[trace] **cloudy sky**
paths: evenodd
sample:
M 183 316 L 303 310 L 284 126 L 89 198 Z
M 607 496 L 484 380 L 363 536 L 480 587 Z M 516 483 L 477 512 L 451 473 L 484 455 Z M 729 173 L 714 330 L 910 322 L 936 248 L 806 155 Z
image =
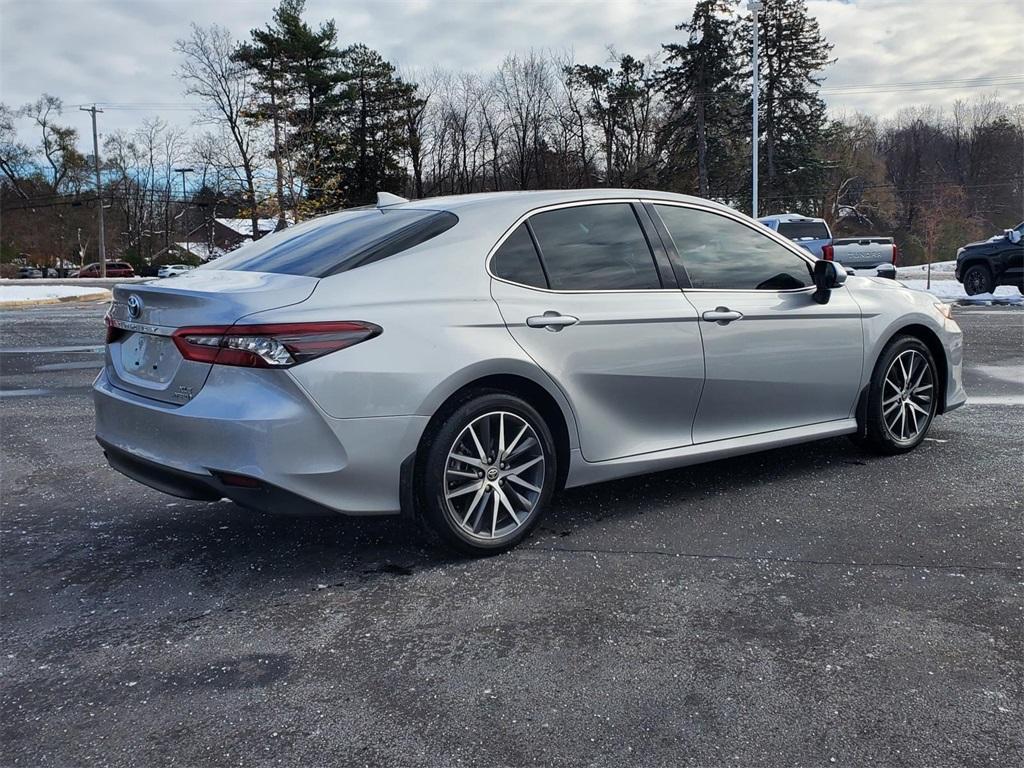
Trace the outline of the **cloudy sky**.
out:
M 133 127 L 148 115 L 158 113 L 175 123 L 186 124 L 192 119 L 174 72 L 178 62 L 171 45 L 187 34 L 189 22 L 226 25 L 238 38 L 268 21 L 276 0 L 0 0 L 0 99 L 16 106 L 47 92 L 61 97 L 67 106 L 96 101 L 114 105 L 101 118 L 102 130 Z M 943 105 L 984 91 L 1016 103 L 1024 103 L 1024 3 L 1019 0 L 808 0 L 839 60 L 828 71 L 823 94 L 836 112 L 860 110 L 886 116 L 909 104 Z M 690 17 L 694 0 L 404 0 L 307 0 L 307 18 L 314 22 L 333 16 L 337 22 L 340 43 L 365 42 L 407 71 L 440 67 L 484 72 L 496 66 L 508 51 L 536 49 L 572 50 L 579 62 L 600 63 L 608 57 L 608 46 L 640 56 L 659 52 L 661 43 L 676 40 L 675 24 Z M 89 117 L 70 106 L 64 119 L 86 132 Z

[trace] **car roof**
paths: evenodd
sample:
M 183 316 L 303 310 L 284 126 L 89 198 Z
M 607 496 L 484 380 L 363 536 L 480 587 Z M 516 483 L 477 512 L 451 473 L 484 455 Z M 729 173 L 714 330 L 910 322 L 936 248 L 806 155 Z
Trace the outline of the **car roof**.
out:
M 491 214 L 516 218 L 537 208 L 564 203 L 581 202 L 615 199 L 642 199 L 656 201 L 697 203 L 725 211 L 734 211 L 725 205 L 712 201 L 687 195 L 643 189 L 601 188 L 586 189 L 490 192 L 425 198 L 396 204 L 387 208 L 399 208 L 449 211 L 459 215 L 463 212 L 479 212 L 484 210 Z
M 825 222 L 824 218 L 810 217 L 794 213 L 782 213 L 759 217 L 757 221 L 764 222 L 774 221 L 781 222 L 792 222 L 796 221 L 805 222 Z

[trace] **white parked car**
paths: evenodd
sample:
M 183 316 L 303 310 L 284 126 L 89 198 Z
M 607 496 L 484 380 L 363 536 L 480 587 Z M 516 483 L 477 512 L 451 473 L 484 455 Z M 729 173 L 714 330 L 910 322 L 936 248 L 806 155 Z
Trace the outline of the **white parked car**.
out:
M 165 278 L 177 276 L 193 270 L 193 266 L 182 264 L 175 264 L 171 265 L 165 265 L 159 268 L 158 273 L 158 278 Z

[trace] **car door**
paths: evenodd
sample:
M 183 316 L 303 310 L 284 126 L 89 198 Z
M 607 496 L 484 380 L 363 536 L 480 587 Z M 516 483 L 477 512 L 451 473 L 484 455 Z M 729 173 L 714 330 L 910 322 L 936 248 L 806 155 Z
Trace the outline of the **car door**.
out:
M 664 249 L 643 208 L 626 200 L 560 206 L 535 212 L 511 229 L 491 255 L 492 293 L 512 337 L 564 392 L 575 413 L 583 458 L 595 462 L 691 444 L 693 420 L 704 377 L 702 350 L 696 312 L 679 291 Z
M 811 276 L 811 260 L 795 252 L 794 247 L 780 237 L 731 214 L 695 206 L 657 202 L 649 207 L 658 218 L 675 267 L 684 271 L 689 285 L 683 292 L 697 310 L 705 357 L 705 384 L 694 421 L 693 441 L 701 443 L 849 418 L 855 410 L 863 366 L 863 336 L 860 309 L 846 288 L 831 290 L 827 304 L 816 303 Z
M 1001 251 L 998 258 L 1002 260 L 1001 269 L 1001 275 L 997 275 L 1001 284 L 1008 285 L 1024 286 L 1024 223 L 1017 225 L 1014 231 L 1019 235 L 1016 243 L 1011 240 L 1009 236 L 1003 239 Z

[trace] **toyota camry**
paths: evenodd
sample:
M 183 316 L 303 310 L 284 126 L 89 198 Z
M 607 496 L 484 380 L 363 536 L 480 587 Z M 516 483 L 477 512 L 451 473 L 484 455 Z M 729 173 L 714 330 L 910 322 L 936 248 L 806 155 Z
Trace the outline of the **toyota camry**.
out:
M 883 455 L 909 452 L 922 442 L 935 416 L 963 405 L 961 332 L 944 303 L 892 280 L 847 275 L 839 264 L 818 260 L 785 238 L 723 205 L 675 194 L 630 190 L 581 190 L 481 194 L 409 201 L 382 193 L 376 206 L 325 215 L 268 236 L 195 270 L 159 282 L 117 286 L 108 315 L 105 366 L 94 384 L 97 437 L 112 467 L 140 482 L 175 496 L 210 501 L 228 498 L 248 508 L 275 512 L 410 516 L 447 544 L 472 554 L 498 553 L 517 544 L 538 524 L 556 490 L 841 435 Z

